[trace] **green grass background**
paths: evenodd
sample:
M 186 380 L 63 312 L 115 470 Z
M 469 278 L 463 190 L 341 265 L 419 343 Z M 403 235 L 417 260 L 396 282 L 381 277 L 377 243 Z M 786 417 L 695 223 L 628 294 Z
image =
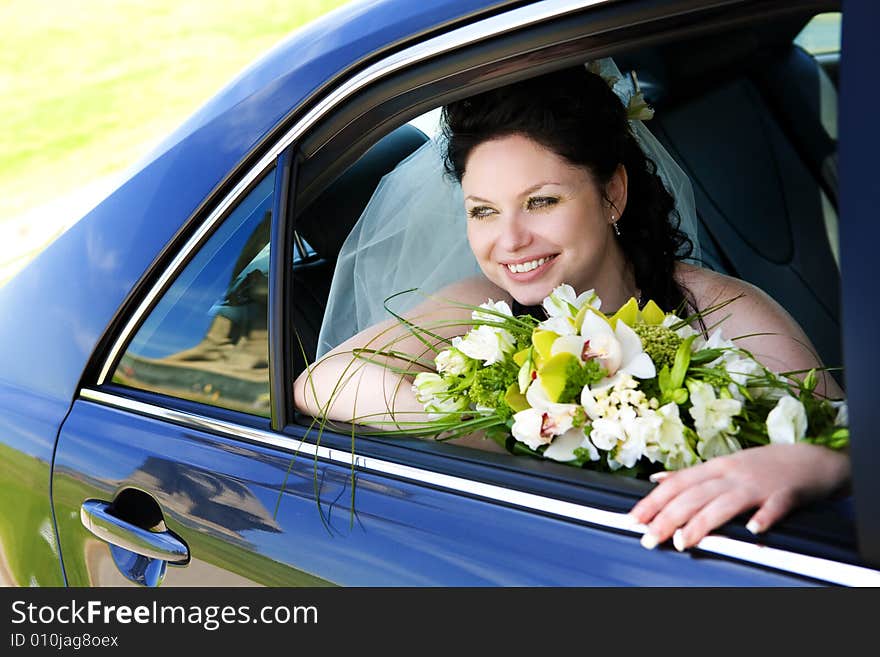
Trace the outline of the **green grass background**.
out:
M 345 0 L 45 0 L 0 0 L 0 157 L 0 229 L 27 210 L 67 194 L 95 180 L 126 169 L 252 61 L 297 27 L 343 4 Z M 0 245 L 0 265 L 17 254 L 12 244 Z

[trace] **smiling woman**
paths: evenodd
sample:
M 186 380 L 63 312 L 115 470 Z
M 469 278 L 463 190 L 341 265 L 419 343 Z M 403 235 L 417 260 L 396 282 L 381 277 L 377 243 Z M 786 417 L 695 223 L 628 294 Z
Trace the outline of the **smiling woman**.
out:
M 687 317 L 723 303 L 730 314 L 723 326 L 728 335 L 745 336 L 737 345 L 779 373 L 821 368 L 807 337 L 785 310 L 764 293 L 742 281 L 681 262 L 691 251 L 691 241 L 679 230 L 675 202 L 632 133 L 625 106 L 602 77 L 582 65 L 511 84 L 444 107 L 447 168 L 461 183 L 467 217 L 467 240 L 483 275 L 442 289 L 436 297 L 454 302 L 428 301 L 415 308 L 399 326 L 389 321 L 359 332 L 301 374 L 294 385 L 300 410 L 311 415 L 380 427 L 413 427 L 446 413 L 453 425 L 465 407 L 443 388 L 436 375 L 422 373 L 425 359 L 458 351 L 491 367 L 501 360 L 495 351 L 519 351 L 526 374 L 517 391 L 508 389 L 505 404 L 517 412 L 512 429 L 515 437 L 520 416 L 535 410 L 532 449 L 558 435 L 567 440 L 574 430 L 577 447 L 598 458 L 596 447 L 612 448 L 599 426 L 608 419 L 590 412 L 591 404 L 581 400 L 593 424 L 574 408 L 564 423 L 559 394 L 550 394 L 550 365 L 566 353 L 567 327 L 544 354 L 536 332 L 532 351 L 516 335 L 518 328 L 502 329 L 479 309 L 471 318 L 481 325 L 468 333 L 471 310 L 481 304 L 499 316 L 528 314 L 545 321 L 549 300 L 563 288 L 598 298 L 619 316 L 631 298 L 634 313 L 660 307 Z M 741 448 L 730 420 L 742 407 L 738 405 L 720 418 L 721 430 L 696 423 L 700 442 L 693 445 L 708 462 L 663 477 L 661 485 L 631 510 L 633 519 L 650 525 L 642 544 L 651 549 L 677 532 L 676 547 L 681 550 L 699 542 L 709 531 L 745 511 L 758 507 L 748 526 L 755 532 L 764 531 L 802 501 L 828 494 L 848 481 L 848 456 L 808 444 L 769 445 L 735 455 Z M 605 346 L 619 344 L 611 339 L 581 342 L 573 357 L 606 369 L 588 380 L 573 375 L 585 392 L 621 383 Z M 729 404 L 689 380 L 695 418 L 705 408 Z M 590 307 L 568 301 L 575 332 L 586 336 Z M 456 442 L 495 451 L 497 445 L 478 433 L 463 438 L 458 430 Z M 485 428 L 479 418 L 494 408 L 480 395 L 474 410 L 473 428 Z M 649 359 L 650 368 L 631 367 L 633 377 L 652 378 L 656 369 Z M 837 398 L 842 394 L 830 378 L 817 392 Z M 607 458 L 611 469 L 619 468 L 622 457 L 612 450 Z M 530 373 L 533 349 L 546 363 Z M 619 341 L 639 345 L 640 339 L 624 332 Z M 785 469 L 771 466 L 785 459 L 798 466 Z M 577 453 L 569 449 L 561 460 L 575 460 Z M 654 407 L 668 400 L 657 392 Z M 445 360 L 437 366 L 441 374 L 449 365 Z M 424 264 L 425 252 L 413 253 Z M 370 354 L 355 365 L 359 353 Z

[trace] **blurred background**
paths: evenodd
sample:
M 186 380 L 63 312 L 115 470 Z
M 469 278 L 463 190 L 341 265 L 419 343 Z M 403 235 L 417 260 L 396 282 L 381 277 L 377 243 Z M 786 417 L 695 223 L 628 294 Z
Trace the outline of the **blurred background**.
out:
M 0 0 L 0 175 L 0 286 L 113 188 L 119 175 L 251 62 L 298 27 L 344 4 L 344 0 L 44 0 Z

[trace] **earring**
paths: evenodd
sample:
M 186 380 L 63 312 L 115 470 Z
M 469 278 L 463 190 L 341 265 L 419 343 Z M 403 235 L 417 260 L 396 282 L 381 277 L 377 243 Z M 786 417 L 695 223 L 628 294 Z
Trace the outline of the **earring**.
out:
M 611 218 L 612 224 L 615 235 L 619 237 L 621 233 L 618 223 L 615 221 L 615 217 L 612 213 Z

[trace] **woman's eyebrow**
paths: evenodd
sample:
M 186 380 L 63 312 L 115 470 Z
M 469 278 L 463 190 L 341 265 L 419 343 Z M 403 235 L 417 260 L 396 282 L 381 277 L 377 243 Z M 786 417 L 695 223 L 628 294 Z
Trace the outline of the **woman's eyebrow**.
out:
M 550 181 L 546 181 L 535 184 L 520 193 L 519 196 L 526 196 L 546 186 L 551 185 L 562 186 L 562 183 Z M 473 195 L 468 195 L 465 200 L 486 203 L 493 203 L 492 201 Z
M 549 181 L 544 181 L 530 187 L 522 192 L 519 196 L 525 196 L 530 194 L 546 186 L 551 185 L 562 186 L 562 184 L 557 182 Z
M 465 200 L 468 201 L 472 201 L 492 204 L 493 202 L 483 198 L 471 195 L 468 195 Z

